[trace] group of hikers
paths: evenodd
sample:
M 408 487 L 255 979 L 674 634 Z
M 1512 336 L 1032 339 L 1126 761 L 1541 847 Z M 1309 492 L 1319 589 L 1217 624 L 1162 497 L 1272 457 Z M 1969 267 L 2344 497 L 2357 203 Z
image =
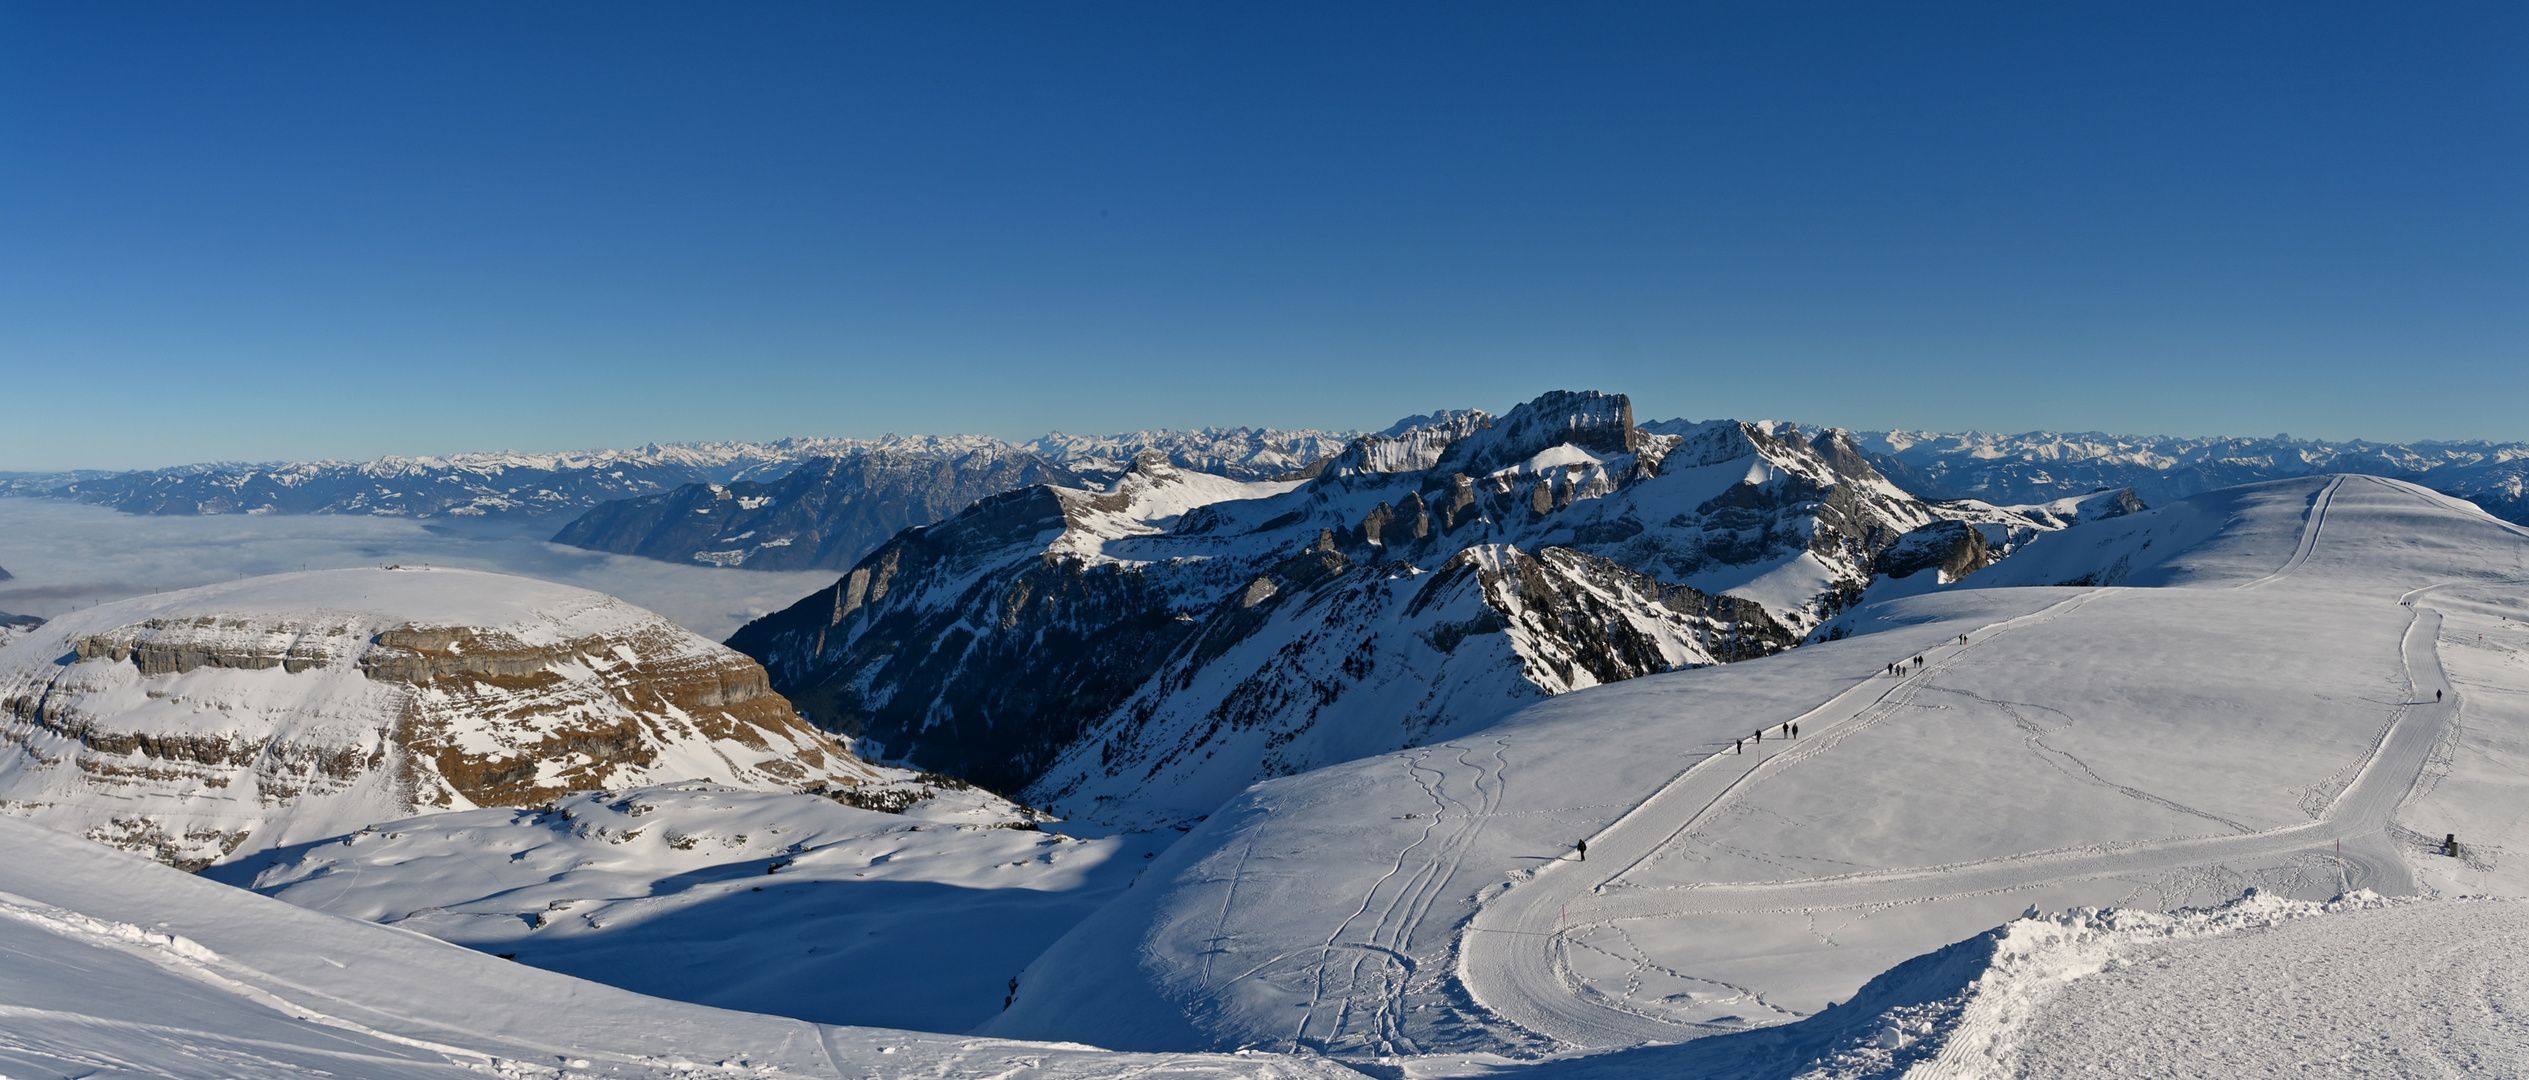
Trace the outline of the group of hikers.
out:
M 1781 725 L 1778 734 L 1782 737 L 1797 739 L 1799 732 L 1799 725 L 1795 722 L 1788 721 Z M 1736 739 L 1734 743 L 1734 753 L 1744 753 L 1745 745 L 1751 739 Z M 1763 732 L 1761 728 L 1754 732 L 1751 738 L 1755 741 L 1761 743 L 1763 736 Z
M 1901 676 L 1909 670 L 1918 670 L 1927 663 L 1925 655 L 1916 656 L 1888 664 L 1883 671 L 1890 676 Z M 1959 634 L 1956 640 L 1957 645 L 1963 646 L 1969 643 L 1969 634 Z

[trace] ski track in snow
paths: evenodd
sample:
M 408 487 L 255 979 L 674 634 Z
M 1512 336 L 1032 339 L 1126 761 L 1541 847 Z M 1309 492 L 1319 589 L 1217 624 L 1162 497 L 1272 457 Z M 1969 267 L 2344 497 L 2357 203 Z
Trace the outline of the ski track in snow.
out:
M 1412 956 L 1412 929 L 1421 924 L 1480 835 L 1483 822 L 1499 811 L 1507 763 L 1502 755 L 1508 741 L 1496 737 L 1476 746 L 1450 742 L 1426 748 L 1405 762 L 1409 776 L 1428 795 L 1433 809 L 1419 839 L 1399 852 L 1394 865 L 1365 893 L 1360 908 L 1344 920 L 1317 951 L 1312 994 L 1291 1037 L 1292 1045 L 1325 1049 L 1366 1030 L 1381 1055 L 1417 1054 L 1423 1051 L 1402 1029 L 1403 999 L 1418 968 Z M 1456 795 L 1447 790 L 1449 773 L 1420 766 L 1421 758 L 1452 750 L 1459 765 L 1474 771 L 1471 795 Z M 1346 940 L 1348 930 L 1367 919 L 1370 925 L 1364 940 Z M 1431 845 L 1436 853 L 1406 870 L 1416 851 Z M 1337 952 L 1355 950 L 1348 963 L 1338 962 Z M 1376 1002 L 1375 1010 L 1362 1016 L 1364 1002 Z M 1257 970 L 1288 958 L 1280 956 Z
M 1920 669 L 1869 679 L 1797 718 L 1803 739 L 1749 743 L 1745 755 L 1721 752 L 1700 760 L 1588 841 L 1610 872 L 1594 872 L 1589 862 L 1561 859 L 1481 905 L 1463 934 L 1458 975 L 1475 1000 L 1500 1019 L 1566 1046 L 1594 1049 L 1693 1038 L 1716 1030 L 1620 1007 L 1581 988 L 1570 961 L 1583 936 L 1630 921 L 1704 913 L 1872 908 L 2021 889 L 2031 885 L 2200 866 L 2320 850 L 2340 839 L 2343 886 L 2409 894 L 2415 886 L 2388 833 L 2391 815 L 2411 790 L 2459 708 L 2458 699 L 2401 703 L 2358 773 L 2316 821 L 2269 831 L 2045 851 L 1964 863 L 1790 881 L 1649 887 L 1627 884 L 1625 877 L 1697 830 L 1767 777 L 1821 754 L 1909 705 L 1934 679 L 1971 659 L 1993 637 L 2067 616 L 2113 588 L 2101 588 L 1970 633 L 1968 644 L 1936 647 Z M 2401 597 L 2414 611 L 2402 642 L 2411 698 L 2449 686 L 2434 648 L 2442 616 L 2422 603 L 2437 585 Z M 2253 591 L 2285 579 L 2307 562 L 2321 539 L 2329 502 L 2347 480 L 2338 477 L 2313 496 L 2295 552 L 2275 572 L 2236 587 Z

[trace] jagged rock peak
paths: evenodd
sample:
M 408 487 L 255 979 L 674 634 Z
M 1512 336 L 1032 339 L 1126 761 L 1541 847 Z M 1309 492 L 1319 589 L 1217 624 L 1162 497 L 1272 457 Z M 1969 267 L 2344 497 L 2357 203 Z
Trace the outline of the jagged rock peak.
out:
M 1567 444 L 1591 452 L 1612 455 L 1630 453 L 1640 448 L 1640 432 L 1635 428 L 1629 396 L 1595 391 L 1552 391 L 1516 408 L 1486 428 L 1452 444 L 1435 465 L 1478 476 L 1518 464 L 1550 448 Z

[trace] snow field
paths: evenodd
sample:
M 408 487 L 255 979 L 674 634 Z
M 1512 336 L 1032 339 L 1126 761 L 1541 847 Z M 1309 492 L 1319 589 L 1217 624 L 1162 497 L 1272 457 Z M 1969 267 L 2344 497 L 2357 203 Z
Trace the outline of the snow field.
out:
M 575 795 L 546 810 L 478 810 L 405 819 L 211 868 L 205 875 L 307 908 L 411 930 L 538 967 L 661 997 L 828 1023 L 962 1032 L 1000 1011 L 1007 980 L 1063 931 L 1122 890 L 1164 840 L 1143 833 L 1084 839 L 1008 826 L 1027 820 L 1009 803 L 976 790 L 940 791 L 907 781 L 894 786 L 939 792 L 898 815 L 843 806 L 821 796 L 754 792 L 697 782 Z
M 603 1076 L 647 1080 L 935 1077 L 945 1080 L 1333 1079 L 1360 1075 L 1332 1063 L 1269 1056 L 1115 1054 L 1082 1046 L 957 1037 L 866 1027 L 838 1027 L 673 1002 L 525 966 L 419 935 L 294 907 L 19 821 L 0 818 L 0 972 L 0 1072 L 11 1076 L 312 1078 L 578 1080 Z
M 2519 1019 L 2529 1000 L 2529 908 L 2515 900 L 2401 904 L 2274 923 L 2217 937 L 2112 942 L 2096 972 L 2006 1009 L 2011 1025 L 1982 1047 L 1947 1045 L 1926 1077 L 2230 1077 L 2276 1075 L 2307 1077 L 2404 1077 L 2519 1076 L 2529 1065 L 2529 1028 Z

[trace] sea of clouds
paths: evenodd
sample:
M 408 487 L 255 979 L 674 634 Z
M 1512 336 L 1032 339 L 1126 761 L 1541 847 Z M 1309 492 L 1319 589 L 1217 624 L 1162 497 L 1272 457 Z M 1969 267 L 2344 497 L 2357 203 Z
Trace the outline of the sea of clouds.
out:
M 15 577 L 0 582 L 0 612 L 48 617 L 73 609 L 127 597 L 279 572 L 393 564 L 429 564 L 518 574 L 607 593 L 657 612 L 713 640 L 724 639 L 747 620 L 786 606 L 836 579 L 832 571 L 770 572 L 689 566 L 560 546 L 546 541 L 563 521 L 498 522 L 314 515 L 145 516 L 44 498 L 0 498 L 0 565 Z

